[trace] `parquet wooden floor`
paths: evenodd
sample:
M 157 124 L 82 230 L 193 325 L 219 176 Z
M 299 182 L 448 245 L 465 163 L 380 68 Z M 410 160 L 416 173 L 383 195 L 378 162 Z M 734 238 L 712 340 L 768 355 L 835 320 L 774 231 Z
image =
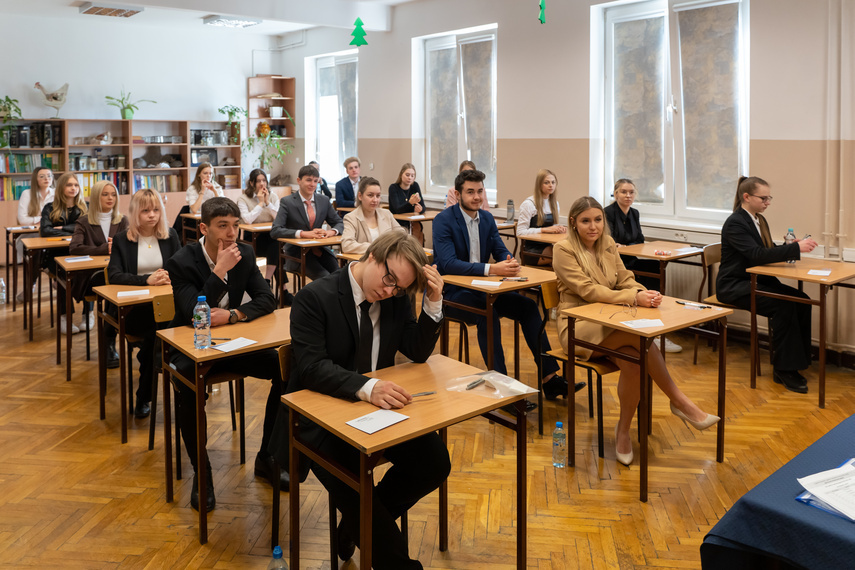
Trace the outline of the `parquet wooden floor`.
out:
M 216 391 L 208 401 L 210 444 L 218 506 L 209 516 L 209 543 L 200 547 L 197 538 L 197 513 L 189 507 L 191 477 L 178 482 L 175 503 L 165 503 L 163 428 L 158 425 L 156 450 L 147 451 L 148 420 L 130 419 L 129 443 L 121 445 L 117 371 L 110 371 L 107 421 L 98 420 L 97 361 L 84 361 L 83 336 L 75 337 L 71 382 L 65 382 L 65 367 L 54 364 L 54 337 L 46 312 L 36 323 L 34 342 L 28 342 L 22 331 L 22 313 L 7 306 L 0 309 L 0 567 L 131 568 L 265 568 L 269 558 L 271 488 L 253 477 L 252 462 L 259 443 L 267 382 L 247 381 L 247 465 L 238 464 L 238 439 L 230 430 L 227 393 Z M 597 457 L 595 421 L 587 417 L 587 398 L 577 398 L 577 468 L 557 469 L 551 466 L 551 438 L 537 436 L 536 415 L 530 418 L 528 457 L 528 567 L 538 570 L 572 568 L 700 568 L 699 547 L 705 534 L 741 495 L 855 411 L 852 371 L 829 367 L 827 409 L 817 409 L 814 380 L 807 396 L 787 392 L 767 375 L 759 378 L 757 391 L 748 387 L 747 350 L 741 344 L 728 348 L 726 458 L 721 465 L 714 461 L 715 433 L 692 431 L 670 413 L 661 392 L 655 393 L 650 451 L 650 502 L 638 502 L 638 469 L 616 464 L 611 431 L 617 417 L 616 377 L 604 378 L 605 460 Z M 510 569 L 514 567 L 514 439 L 509 431 L 477 418 L 448 430 L 453 465 L 450 480 L 450 549 L 439 552 L 437 497 L 432 494 L 410 511 L 410 548 L 429 569 Z M 326 493 L 312 476 L 303 490 L 303 568 L 328 568 Z M 697 367 L 691 364 L 690 337 L 674 336 L 686 350 L 667 359 L 682 389 L 707 410 L 715 410 L 715 354 L 702 346 Z M 548 424 L 566 416 L 565 400 L 545 404 Z M 523 346 L 523 380 L 534 384 L 534 363 Z M 288 544 L 287 497 L 283 497 L 282 544 Z M 474 365 L 482 365 L 473 334 L 471 352 Z M 505 347 L 512 346 L 510 327 L 504 324 Z

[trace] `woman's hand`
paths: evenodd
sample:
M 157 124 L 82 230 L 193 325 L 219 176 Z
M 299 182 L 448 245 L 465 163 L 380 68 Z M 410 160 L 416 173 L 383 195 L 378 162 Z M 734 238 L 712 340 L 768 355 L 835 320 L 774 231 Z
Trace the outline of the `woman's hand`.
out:
M 420 201 L 420 195 L 417 193 L 415 193 L 410 196 L 408 200 L 409 204 L 414 205 L 418 204 Z
M 269 191 L 265 188 L 263 188 L 258 191 L 257 196 L 259 203 L 262 207 L 267 207 L 269 203 Z
M 108 250 L 108 254 L 109 256 L 112 252 L 112 248 L 113 238 L 109 238 L 107 240 Z
M 566 226 L 556 224 L 552 226 L 548 227 L 541 228 L 541 233 L 552 234 L 561 234 L 566 233 L 567 229 Z
M 423 210 L 422 206 L 418 203 L 416 203 L 414 209 L 414 213 L 419 214 L 423 211 Z
M 661 304 L 663 296 L 659 291 L 639 291 L 636 296 L 636 301 L 639 306 L 656 308 Z
M 146 283 L 153 286 L 166 285 L 171 283 L 168 272 L 164 269 L 158 269 L 147 277 Z

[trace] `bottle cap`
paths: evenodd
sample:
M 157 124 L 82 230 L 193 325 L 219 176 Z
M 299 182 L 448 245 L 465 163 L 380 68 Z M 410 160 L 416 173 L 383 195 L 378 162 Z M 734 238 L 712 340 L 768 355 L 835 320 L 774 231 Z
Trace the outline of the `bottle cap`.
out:
M 281 547 L 277 545 L 277 546 L 274 547 L 273 552 L 273 558 L 276 559 L 281 559 L 283 555 L 283 553 Z
M 563 428 L 563 422 L 559 421 L 557 422 L 556 423 L 556 428 Z
M 197 301 L 200 302 L 206 301 L 206 296 L 202 295 L 197 297 Z
M 794 231 L 793 228 L 788 228 L 788 232 L 792 233 Z

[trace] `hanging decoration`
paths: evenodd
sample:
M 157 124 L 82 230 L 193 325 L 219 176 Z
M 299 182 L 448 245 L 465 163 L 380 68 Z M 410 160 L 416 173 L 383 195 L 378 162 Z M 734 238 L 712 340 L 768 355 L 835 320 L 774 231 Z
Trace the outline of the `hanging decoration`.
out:
M 349 45 L 360 46 L 367 45 L 367 41 L 365 39 L 366 33 L 363 27 L 364 25 L 361 18 L 357 17 L 356 21 L 354 22 L 355 28 L 351 35 L 353 36 L 353 40 L 351 41 Z
M 547 0 L 539 0 L 539 9 L 540 9 L 538 18 L 541 24 L 545 24 L 545 1 Z

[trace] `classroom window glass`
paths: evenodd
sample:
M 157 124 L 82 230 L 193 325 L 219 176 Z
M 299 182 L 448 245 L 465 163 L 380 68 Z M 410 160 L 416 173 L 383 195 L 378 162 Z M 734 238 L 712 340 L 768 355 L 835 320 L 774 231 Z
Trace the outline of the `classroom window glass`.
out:
M 313 58 L 313 90 L 311 94 L 313 109 L 313 123 L 306 133 L 307 153 L 307 160 L 318 160 L 322 169 L 322 175 L 329 180 L 337 180 L 345 175 L 343 161 L 350 156 L 357 156 L 357 102 L 358 80 L 358 59 L 354 52 Z

